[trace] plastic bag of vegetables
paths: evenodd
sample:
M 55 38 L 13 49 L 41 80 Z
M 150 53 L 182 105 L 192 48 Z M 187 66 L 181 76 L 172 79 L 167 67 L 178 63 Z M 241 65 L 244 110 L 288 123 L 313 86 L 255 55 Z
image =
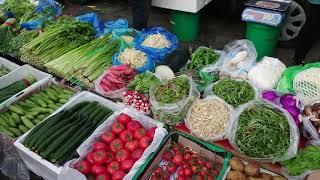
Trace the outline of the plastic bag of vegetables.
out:
M 196 88 L 196 86 L 192 79 L 188 76 L 182 75 L 170 80 L 163 81 L 159 84 L 153 85 L 149 90 L 149 94 L 150 98 L 151 108 L 155 118 L 156 119 L 170 125 L 176 125 L 182 123 L 187 114 L 187 111 L 194 101 L 200 97 L 200 95 Z
M 247 40 L 243 39 L 245 40 L 237 40 L 227 44 L 224 48 L 223 51 L 225 52 L 225 56 L 222 62 L 223 62 L 221 66 L 220 72 L 220 76 L 224 76 L 236 78 L 247 79 L 247 75 L 249 71 L 253 66 L 256 63 L 257 53 L 253 43 L 251 41 Z
M 127 45 L 133 46 L 133 41 L 136 36 L 140 34 L 140 32 L 134 29 L 130 28 L 121 28 L 119 29 L 115 29 L 112 31 L 112 35 L 114 39 L 120 39 L 125 41 Z
M 178 46 L 178 40 L 176 36 L 165 29 L 161 27 L 152 27 L 154 28 L 144 30 L 135 38 L 133 43 L 135 48 L 147 53 L 153 56 L 157 63 L 162 61 L 165 57 L 167 55 L 177 48 Z
M 224 139 L 228 129 L 231 119 L 231 115 L 233 108 L 220 98 L 216 96 L 209 96 L 204 99 L 199 100 L 195 101 L 189 109 L 187 117 L 185 120 L 185 124 L 191 132 L 191 133 L 200 138 L 206 141 L 213 141 L 220 140 Z
M 303 125 L 303 133 L 306 138 L 308 138 L 310 144 L 318 146 L 320 146 L 320 116 L 318 112 L 320 112 L 320 103 L 318 102 L 319 103 L 310 104 L 303 107 L 303 121 L 302 119 Z
M 259 92 L 256 88 L 247 81 L 243 80 L 226 78 L 218 81 L 208 86 L 205 90 L 203 94 L 204 98 L 210 95 L 215 95 L 221 98 L 229 104 L 234 107 L 237 107 L 250 101 L 258 97 Z
M 232 121 L 228 131 L 228 138 L 231 145 L 237 150 L 243 154 L 253 159 L 257 160 L 277 162 L 290 159 L 296 156 L 300 139 L 299 130 L 291 116 L 285 110 L 280 107 L 262 100 L 254 100 L 238 108 L 234 115 L 232 117 Z
M 123 64 L 128 64 L 136 69 L 137 73 L 142 73 L 146 71 L 154 71 L 155 65 L 155 64 L 151 56 L 148 54 L 142 51 L 132 48 L 131 48 L 128 47 L 121 51 L 120 51 L 113 55 L 112 60 L 113 65 L 116 66 Z

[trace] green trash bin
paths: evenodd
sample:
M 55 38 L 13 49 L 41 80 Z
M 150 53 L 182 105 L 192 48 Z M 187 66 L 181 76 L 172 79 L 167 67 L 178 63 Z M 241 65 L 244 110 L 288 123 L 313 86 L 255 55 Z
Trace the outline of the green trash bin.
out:
M 253 23 L 248 22 L 247 25 L 246 34 L 246 38 L 251 41 L 252 41 L 255 46 L 256 49 L 258 54 L 257 60 L 261 60 L 264 56 L 273 56 L 276 49 L 277 44 L 279 37 L 281 28 L 280 27 L 276 27 L 265 25 Z
M 193 13 L 178 11 L 173 10 L 172 12 L 171 10 L 171 20 L 173 32 L 174 32 L 180 41 L 192 41 L 197 40 L 199 33 L 199 27 L 200 13 Z

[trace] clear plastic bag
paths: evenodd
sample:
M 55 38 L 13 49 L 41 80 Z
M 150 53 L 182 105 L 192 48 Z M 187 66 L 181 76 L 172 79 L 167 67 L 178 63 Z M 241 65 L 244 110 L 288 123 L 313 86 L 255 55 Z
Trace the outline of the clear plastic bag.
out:
M 1 133 L 0 134 L 0 145 L 1 143 L 0 150 L 0 170 L 2 174 L 7 176 L 11 179 L 25 180 L 29 180 L 30 178 L 29 170 L 21 158 L 13 144 L 14 140 L 11 138 L 6 136 Z
M 308 117 L 304 117 L 302 123 L 303 121 L 303 126 L 304 136 L 309 139 L 308 143 L 313 145 L 318 146 L 320 145 L 320 137 L 318 131 L 316 129 L 312 124 L 309 118 Z
M 125 109 L 122 111 L 116 112 L 105 121 L 94 131 L 92 135 L 87 138 L 77 150 L 77 151 L 80 156 L 79 160 L 84 159 L 87 153 L 92 150 L 92 146 L 95 142 L 99 140 L 101 136 L 104 131 L 110 131 L 112 124 L 116 121 L 118 116 L 122 113 L 126 113 L 134 119 L 140 122 L 145 128 L 149 128 L 156 127 L 155 134 L 152 142 L 149 147 L 145 149 L 142 156 L 136 161 L 130 171 L 124 176 L 123 180 L 127 180 L 131 179 L 144 163 L 151 153 L 155 152 L 157 150 L 166 134 L 167 134 L 167 129 L 163 128 L 164 124 L 154 120 L 148 117 L 130 110 L 131 109 Z M 60 180 L 71 179 L 84 180 L 87 178 L 76 170 L 72 169 L 71 166 L 76 163 L 77 159 L 73 159 L 65 164 L 58 178 Z
M 151 109 L 154 115 L 155 119 L 156 119 L 170 125 L 175 125 L 179 124 L 183 121 L 187 114 L 187 112 L 192 103 L 200 97 L 200 93 L 197 91 L 196 86 L 191 77 L 190 77 L 183 75 L 177 77 L 187 77 L 189 81 L 189 87 L 190 85 L 189 93 L 188 97 L 186 97 L 179 101 L 175 103 L 169 104 L 162 104 L 158 103 L 154 94 L 154 86 L 150 87 L 149 91 L 149 95 L 150 99 Z
M 227 132 L 229 126 L 231 121 L 231 115 L 233 112 L 233 108 L 220 98 L 216 96 L 212 95 L 200 100 L 194 102 L 192 106 L 189 108 L 187 118 L 185 119 L 185 123 L 186 127 L 190 130 L 193 135 L 197 136 L 197 137 L 206 141 L 215 141 L 225 139 Z M 189 122 L 192 111 L 192 108 L 195 103 L 198 102 L 208 101 L 209 100 L 216 100 L 227 108 L 229 112 L 229 117 L 226 124 L 223 132 L 217 135 L 211 137 L 207 137 L 201 134 L 201 132 L 198 132 L 192 129 Z M 210 113 L 210 110 L 207 111 Z
M 250 157 L 251 159 L 265 161 L 277 162 L 287 160 L 292 158 L 296 156 L 298 148 L 300 137 L 299 129 L 297 127 L 294 121 L 290 115 L 290 114 L 280 107 L 268 102 L 261 100 L 253 100 L 244 105 L 237 108 L 232 116 L 232 120 L 227 133 L 228 139 L 230 143 L 234 148 L 240 152 L 241 152 L 237 145 L 235 141 L 235 138 L 239 121 L 239 116 L 240 118 L 241 113 L 250 107 L 257 104 L 264 104 L 274 108 L 282 112 L 283 114 L 286 118 L 288 122 L 290 130 L 290 144 L 288 149 L 286 153 L 283 157 L 275 157 L 271 155 L 267 158 L 254 157 Z
M 253 43 L 248 40 L 244 39 L 242 40 L 237 40 L 230 43 L 225 46 L 223 50 L 225 54 L 220 70 L 220 76 L 224 76 L 236 78 L 247 79 L 247 75 L 250 69 L 255 65 L 257 56 L 257 52 L 255 48 Z

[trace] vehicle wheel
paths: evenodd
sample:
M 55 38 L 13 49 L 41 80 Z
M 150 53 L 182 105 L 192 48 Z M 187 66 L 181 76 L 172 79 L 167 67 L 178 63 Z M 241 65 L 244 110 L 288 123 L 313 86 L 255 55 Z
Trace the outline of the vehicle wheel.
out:
M 299 33 L 301 30 L 307 19 L 309 14 L 310 14 L 310 10 L 309 5 L 307 0 L 293 0 L 291 5 L 289 8 L 288 13 L 285 24 L 283 25 L 282 30 L 280 36 L 280 41 L 287 43 L 292 43 L 296 40 L 299 35 Z

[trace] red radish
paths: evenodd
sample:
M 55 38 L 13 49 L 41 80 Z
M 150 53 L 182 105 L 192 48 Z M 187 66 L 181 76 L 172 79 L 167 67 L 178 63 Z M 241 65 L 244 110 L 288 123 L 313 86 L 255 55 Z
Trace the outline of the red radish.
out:
M 111 132 L 103 132 L 102 137 L 101 135 L 101 140 L 105 143 L 110 144 L 115 138 L 115 134 L 114 134 Z
M 94 152 L 88 152 L 86 156 L 86 160 L 92 164 L 94 164 L 93 153 Z
M 96 180 L 111 180 L 110 176 L 108 174 L 104 173 L 102 174 L 98 174 L 95 179 Z
M 84 160 L 77 162 L 74 166 L 75 169 L 79 171 L 83 174 L 85 175 L 90 173 L 91 171 L 91 166 L 89 162 L 85 160 Z
M 123 113 L 119 115 L 117 119 L 120 123 L 124 124 L 128 124 L 132 119 L 130 116 L 124 113 Z
M 154 127 L 149 129 L 148 128 L 147 134 L 152 138 L 153 138 L 155 133 L 156 127 Z
M 111 75 L 106 76 L 106 80 L 107 80 L 112 83 L 116 83 L 121 84 L 123 83 L 117 79 L 117 77 L 112 74 L 113 75 L 109 74 Z
M 106 85 L 102 83 L 100 83 L 101 88 L 106 92 L 112 91 L 113 90 Z
M 149 136 L 145 136 L 141 138 L 139 144 L 139 146 L 143 149 L 147 148 L 152 142 L 152 138 L 149 137 Z
M 121 162 L 121 168 L 126 171 L 130 171 L 130 170 L 134 164 L 134 161 L 132 159 L 128 159 Z
M 126 65 L 121 65 L 117 66 L 111 66 L 113 67 L 109 69 L 111 70 L 118 71 L 122 71 L 127 69 L 129 67 Z
M 137 121 L 133 120 L 131 121 L 127 124 L 127 128 L 128 130 L 133 132 L 137 129 L 141 128 L 142 127 L 141 124 Z
M 142 155 L 144 151 L 145 150 L 138 148 L 140 149 L 135 149 L 137 150 L 133 151 L 131 155 L 133 160 L 135 161 L 139 159 Z
M 103 150 L 107 150 L 108 149 L 107 145 L 101 142 L 96 142 L 95 144 L 94 142 L 93 149 L 94 151 Z
M 101 174 L 106 172 L 106 168 L 104 166 L 100 165 L 93 165 L 91 168 L 91 172 L 96 175 Z

